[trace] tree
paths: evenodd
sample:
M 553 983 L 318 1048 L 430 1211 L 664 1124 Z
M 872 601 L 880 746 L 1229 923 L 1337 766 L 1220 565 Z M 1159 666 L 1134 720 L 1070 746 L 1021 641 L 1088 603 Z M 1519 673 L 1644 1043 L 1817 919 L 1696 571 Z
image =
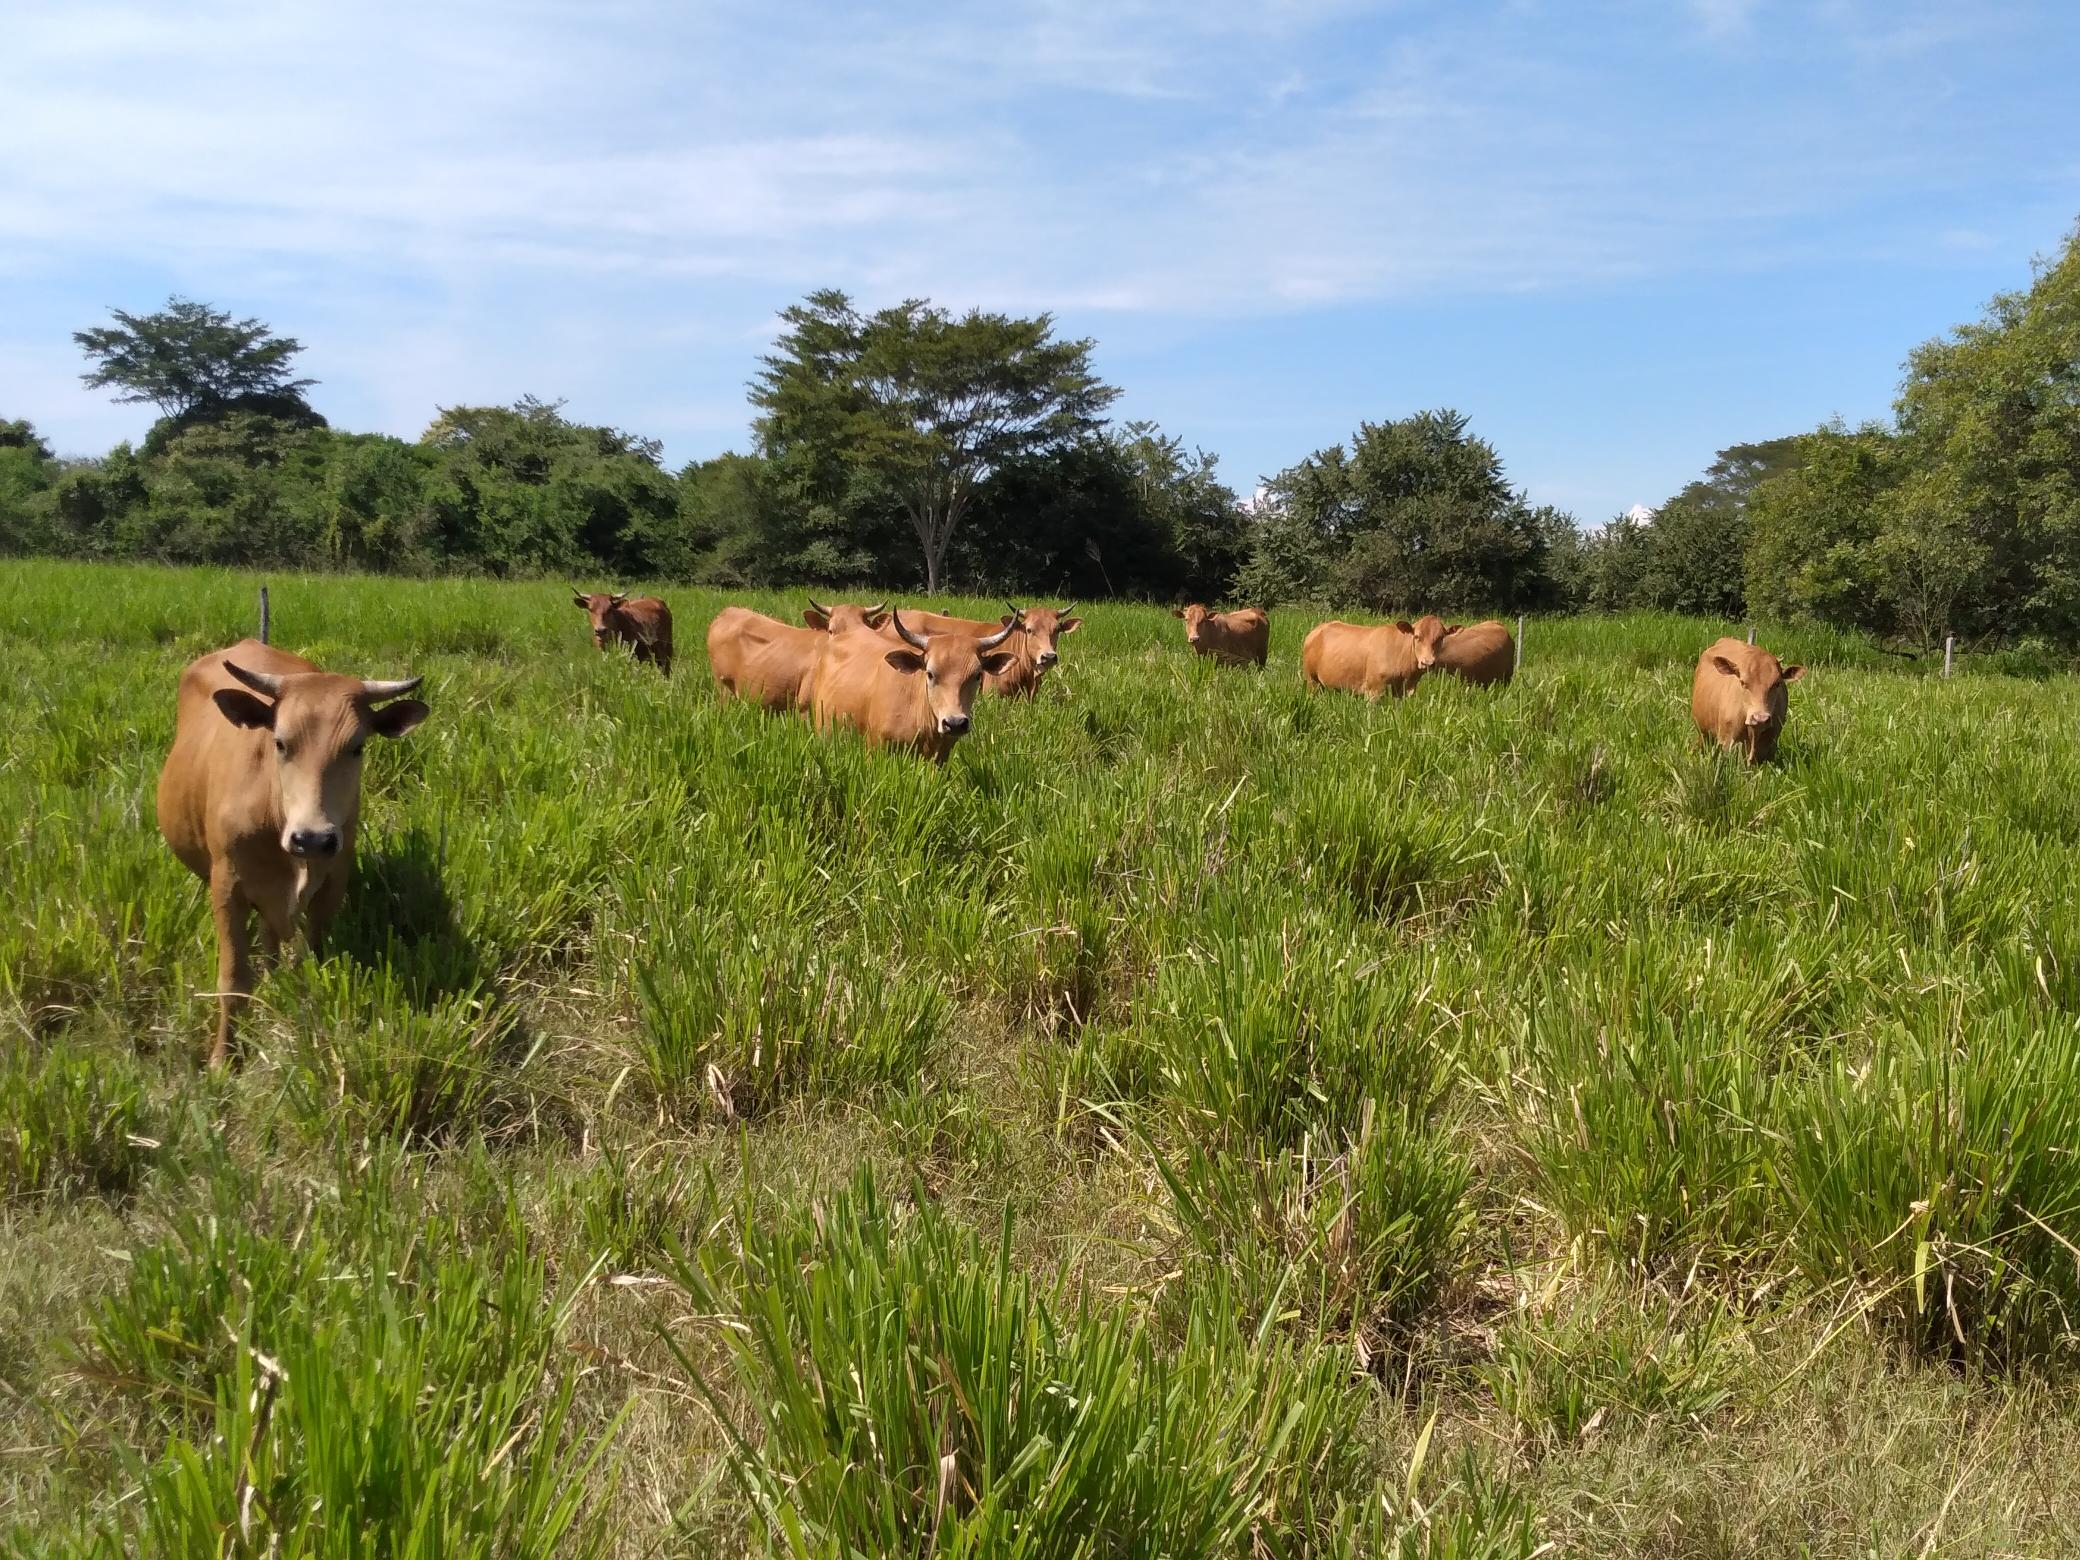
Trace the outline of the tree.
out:
M 1555 587 L 1546 567 L 1556 515 L 1535 509 L 1508 486 L 1495 447 L 1469 434 L 1466 418 L 1453 411 L 1435 411 L 1361 426 L 1348 447 L 1332 445 L 1280 474 L 1268 484 L 1269 513 L 1258 527 L 1239 587 L 1247 599 L 1263 602 L 1324 598 L 1385 612 L 1530 606 L 1551 598 Z
M 174 419 L 246 396 L 301 398 L 300 392 L 318 381 L 290 378 L 290 361 L 303 349 L 296 339 L 276 336 L 258 319 L 233 320 L 228 313 L 173 295 L 163 310 L 143 316 L 112 309 L 117 325 L 76 331 L 73 338 L 96 366 L 80 377 L 90 389 L 116 388 L 119 403 L 150 402 Z
M 947 553 L 981 486 L 1002 466 L 1090 436 L 1116 393 L 1090 371 L 1090 340 L 1056 341 L 1051 315 L 1026 319 L 974 310 L 959 318 L 916 299 L 865 316 L 838 290 L 821 290 L 785 312 L 786 328 L 751 387 L 762 451 L 813 499 L 849 508 L 891 500 L 906 517 L 922 551 L 926 590 L 939 592 Z

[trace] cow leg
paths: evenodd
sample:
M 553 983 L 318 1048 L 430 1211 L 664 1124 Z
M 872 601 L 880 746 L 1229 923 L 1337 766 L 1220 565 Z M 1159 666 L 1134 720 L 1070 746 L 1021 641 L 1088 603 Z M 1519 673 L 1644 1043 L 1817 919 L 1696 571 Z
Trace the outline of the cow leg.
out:
M 213 864 L 210 880 L 210 894 L 218 941 L 218 989 L 219 1011 L 217 1031 L 208 1065 L 219 1068 L 229 1062 L 236 1021 L 252 989 L 252 970 L 246 924 L 251 908 L 227 863 Z
M 322 958 L 331 925 L 343 901 L 349 875 L 345 871 L 335 870 L 313 895 L 306 913 L 306 938 L 313 958 Z

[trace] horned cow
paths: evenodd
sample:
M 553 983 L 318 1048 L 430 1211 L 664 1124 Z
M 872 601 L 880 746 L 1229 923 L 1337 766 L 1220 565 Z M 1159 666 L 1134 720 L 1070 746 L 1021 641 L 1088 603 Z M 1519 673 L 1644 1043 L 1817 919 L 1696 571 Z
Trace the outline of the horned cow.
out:
M 1012 665 L 1012 655 L 1002 648 L 1016 624 L 980 638 L 962 633 L 919 634 L 903 621 L 899 611 L 891 611 L 890 623 L 899 645 L 878 633 L 856 631 L 831 635 L 816 665 L 811 698 L 812 719 L 820 733 L 842 724 L 856 727 L 869 745 L 908 746 L 942 764 L 960 737 L 970 729 L 974 699 L 985 675 L 1003 675 Z
M 175 739 L 157 785 L 158 828 L 179 859 L 207 883 L 217 936 L 219 1013 L 211 1064 L 228 1061 L 237 1017 L 253 987 L 248 920 L 258 912 L 266 957 L 272 962 L 303 916 L 310 946 L 319 951 L 353 873 L 363 751 L 369 737 L 400 738 L 427 718 L 428 706 L 408 695 L 422 679 L 378 681 L 325 673 L 307 660 L 250 639 L 192 662 L 179 681 Z
M 1060 662 L 1059 637 L 1077 630 L 1083 621 L 1074 615 L 1074 606 L 1021 608 L 1007 601 L 1007 613 L 994 622 L 966 619 L 934 612 L 914 612 L 911 621 L 922 633 L 959 633 L 979 638 L 989 636 L 1008 626 L 1015 631 L 1006 646 L 1013 659 L 1009 669 L 1000 674 L 985 674 L 984 690 L 1003 697 L 1036 697 L 1045 675 Z
M 1783 666 L 1774 654 L 1727 636 L 1702 652 L 1693 679 L 1692 715 L 1701 736 L 1725 749 L 1740 748 L 1751 764 L 1772 761 L 1788 712 L 1787 686 L 1804 675 L 1803 665 Z

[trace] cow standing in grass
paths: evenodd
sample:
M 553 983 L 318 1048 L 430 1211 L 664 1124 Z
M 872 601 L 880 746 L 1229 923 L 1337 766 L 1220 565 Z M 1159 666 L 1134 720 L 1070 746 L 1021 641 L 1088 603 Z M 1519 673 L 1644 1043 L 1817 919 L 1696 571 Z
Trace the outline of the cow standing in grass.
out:
M 665 676 L 669 676 L 674 655 L 671 612 L 663 600 L 652 597 L 631 598 L 624 593 L 583 593 L 573 589 L 573 602 L 588 614 L 595 643 L 604 653 L 613 642 L 631 645 L 635 660 L 654 662 Z
M 999 696 L 1035 698 L 1046 674 L 1059 662 L 1059 638 L 1080 628 L 1081 619 L 1074 616 L 1074 607 L 1022 609 L 1007 602 L 1007 613 L 994 622 L 972 620 L 931 612 L 913 613 L 912 625 L 924 634 L 959 633 L 982 639 L 1010 626 L 1015 631 L 1006 646 L 1013 658 L 1009 671 L 985 676 L 985 690 Z
M 1414 691 L 1424 672 L 1414 628 L 1406 620 L 1386 625 L 1364 625 L 1332 620 L 1317 625 L 1304 639 L 1302 654 L 1302 673 L 1306 686 L 1359 693 L 1374 703 L 1386 692 L 1399 699 Z
M 1428 614 L 1414 622 L 1410 632 L 1415 640 L 1417 668 L 1422 671 L 1436 670 L 1446 672 L 1476 686 L 1507 685 L 1515 671 L 1515 646 L 1513 637 L 1502 622 L 1490 620 L 1470 625 L 1446 625 L 1440 618 Z
M 1803 665 L 1783 666 L 1772 653 L 1728 636 L 1717 641 L 1701 654 L 1693 679 L 1692 715 L 1701 737 L 1726 749 L 1741 748 L 1751 765 L 1772 761 L 1788 712 L 1787 685 L 1802 678 Z
M 971 725 L 973 703 L 985 676 L 1005 674 L 1013 658 L 1003 647 L 1015 630 L 1015 622 L 981 638 L 963 633 L 919 634 L 892 611 L 890 623 L 899 644 L 878 633 L 856 631 L 831 635 L 816 666 L 810 706 L 817 731 L 826 732 L 839 724 L 855 726 L 869 745 L 908 746 L 942 764 Z
M 319 950 L 353 873 L 362 756 L 369 737 L 400 738 L 427 717 L 427 705 L 406 697 L 422 680 L 373 681 L 325 673 L 308 661 L 250 639 L 192 662 L 179 681 L 175 740 L 158 782 L 157 815 L 160 831 L 181 861 L 207 882 L 218 941 L 218 1025 L 209 1061 L 216 1066 L 229 1060 L 236 1019 L 253 987 L 247 921 L 257 911 L 267 959 L 273 962 L 303 916 L 310 945 Z
M 796 626 L 741 607 L 728 607 L 719 612 L 706 633 L 710 668 L 721 696 L 745 698 L 775 713 L 807 708 L 816 664 L 831 634 L 856 631 L 871 632 L 886 624 L 888 613 L 881 605 L 863 608 L 849 603 L 826 608 L 811 600 L 803 615 L 805 626 Z
M 1210 657 L 1218 664 L 1264 666 L 1268 659 L 1269 625 L 1268 613 L 1258 608 L 1247 608 L 1225 613 L 1215 613 L 1203 605 L 1195 603 L 1172 609 L 1172 615 L 1184 621 L 1188 645 L 1199 655 Z

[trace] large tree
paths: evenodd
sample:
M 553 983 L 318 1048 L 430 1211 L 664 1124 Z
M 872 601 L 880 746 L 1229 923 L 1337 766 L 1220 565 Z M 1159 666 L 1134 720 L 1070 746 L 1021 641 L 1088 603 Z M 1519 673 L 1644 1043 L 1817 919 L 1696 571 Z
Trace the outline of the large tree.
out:
M 792 482 L 848 509 L 891 502 L 902 510 L 921 548 L 927 591 L 940 590 L 948 549 L 983 485 L 999 468 L 1091 436 L 1117 393 L 1090 370 L 1090 340 L 1057 340 L 1050 315 L 1022 318 L 974 310 L 958 317 L 918 299 L 863 315 L 842 291 L 822 290 L 784 312 L 786 327 L 750 388 L 762 449 Z
M 90 389 L 115 388 L 118 402 L 156 404 L 167 417 L 180 418 L 197 411 L 249 399 L 300 402 L 300 392 L 318 381 L 291 377 L 291 360 L 303 349 L 297 339 L 277 336 L 257 318 L 234 320 L 228 312 L 173 295 L 163 310 L 141 315 L 113 308 L 114 325 L 74 332 L 74 339 L 95 366 L 80 377 Z

